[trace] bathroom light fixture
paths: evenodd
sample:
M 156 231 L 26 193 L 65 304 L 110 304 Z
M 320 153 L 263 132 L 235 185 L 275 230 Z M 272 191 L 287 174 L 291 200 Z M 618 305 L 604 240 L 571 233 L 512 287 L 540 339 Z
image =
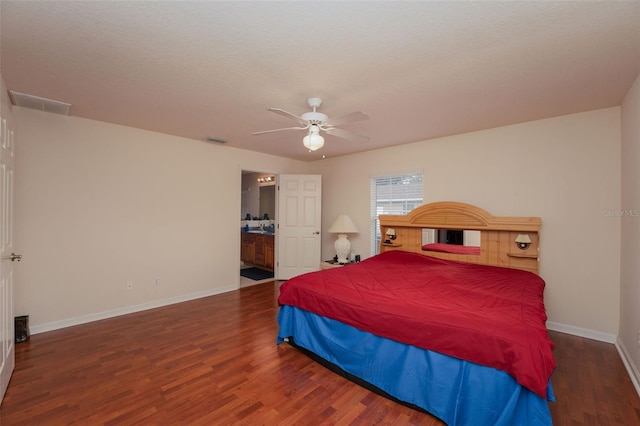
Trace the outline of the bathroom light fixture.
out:
M 303 145 L 311 151 L 315 151 L 323 147 L 324 143 L 324 138 L 319 135 L 320 129 L 317 124 L 312 124 L 309 128 L 309 134 L 303 138 Z
M 334 245 L 339 263 L 344 264 L 349 263 L 348 257 L 351 250 L 351 244 L 346 234 L 351 233 L 358 233 L 358 229 L 348 215 L 343 214 L 338 216 L 328 230 L 329 233 L 334 233 L 339 234 L 337 239 Z
M 275 177 L 273 176 L 265 176 L 263 177 L 256 178 L 259 183 L 266 183 L 271 182 L 275 180 Z
M 396 237 L 395 229 L 391 228 L 388 228 L 385 233 L 385 234 L 387 238 L 385 241 L 386 244 L 390 244 L 392 240 L 395 240 L 397 236 Z
M 528 249 L 532 242 L 528 234 L 519 234 L 515 240 L 515 241 L 520 249 L 524 250 Z

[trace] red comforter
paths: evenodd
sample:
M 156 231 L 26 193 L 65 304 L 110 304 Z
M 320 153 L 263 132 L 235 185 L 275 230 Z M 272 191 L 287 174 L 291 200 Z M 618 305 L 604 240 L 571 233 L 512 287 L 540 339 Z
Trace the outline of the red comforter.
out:
M 337 320 L 373 334 L 508 372 L 522 385 L 544 398 L 547 396 L 547 383 L 555 367 L 555 361 L 552 352 L 554 346 L 548 335 L 545 324 L 546 316 L 543 300 L 544 281 L 536 275 L 525 271 L 444 260 L 409 252 L 391 251 L 375 256 L 357 264 L 300 275 L 285 282 L 280 289 L 279 303 L 298 307 L 311 312 Z

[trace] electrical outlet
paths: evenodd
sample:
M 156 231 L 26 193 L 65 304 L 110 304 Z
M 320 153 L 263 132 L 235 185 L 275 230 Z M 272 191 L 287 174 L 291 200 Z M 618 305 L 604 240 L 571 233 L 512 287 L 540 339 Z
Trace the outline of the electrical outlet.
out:
M 154 277 L 154 285 L 155 287 L 159 287 L 160 285 L 160 278 L 156 277 L 155 279 Z
M 134 288 L 134 286 L 133 281 L 128 281 L 126 284 L 126 289 L 130 290 Z

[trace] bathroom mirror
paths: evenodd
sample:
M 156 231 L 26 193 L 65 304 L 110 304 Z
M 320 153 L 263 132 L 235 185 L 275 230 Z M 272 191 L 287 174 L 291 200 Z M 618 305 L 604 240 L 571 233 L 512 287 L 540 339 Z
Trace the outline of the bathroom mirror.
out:
M 260 186 L 259 211 L 262 218 L 264 214 L 267 214 L 270 219 L 275 219 L 275 185 L 271 185 L 269 186 Z

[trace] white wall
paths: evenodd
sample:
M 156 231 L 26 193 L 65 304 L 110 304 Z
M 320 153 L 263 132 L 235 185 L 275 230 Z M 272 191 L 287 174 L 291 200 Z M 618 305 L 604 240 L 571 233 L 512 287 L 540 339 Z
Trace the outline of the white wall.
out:
M 426 141 L 315 162 L 312 166 L 323 173 L 323 230 L 340 212 L 349 214 L 361 232 L 350 237 L 354 250 L 365 257 L 369 252 L 369 177 L 377 174 L 420 169 L 424 170 L 424 202 L 450 200 L 474 204 L 497 216 L 540 216 L 543 222 L 541 236 L 541 275 L 547 283 L 545 299 L 551 325 L 576 334 L 591 335 L 602 340 L 614 341 L 618 331 L 620 307 L 620 218 L 606 212 L 620 210 L 620 109 L 616 107 Z M 330 258 L 333 252 L 333 237 L 323 232 L 323 257 Z
M 640 394 L 640 263 L 640 111 L 640 75 L 622 102 L 622 207 L 621 276 L 620 307 L 620 327 L 618 343 L 623 348 L 624 356 L 630 365 L 635 379 L 636 388 Z
M 31 330 L 36 332 L 139 309 L 239 288 L 241 170 L 269 169 L 278 172 L 300 173 L 304 168 L 302 162 L 80 118 L 63 116 L 21 108 L 14 108 L 17 129 L 16 224 L 16 243 L 23 257 L 17 276 L 15 295 L 15 315 L 30 315 Z M 128 281 L 133 282 L 133 290 L 125 288 Z M 153 286 L 156 276 L 161 285 Z
M 575 333 L 602 333 L 597 337 L 607 341 L 617 336 L 620 316 L 620 217 L 606 213 L 621 210 L 621 179 L 620 108 L 612 108 L 432 140 L 310 163 L 306 163 L 105 123 L 15 108 L 18 147 L 16 221 L 19 248 L 24 257 L 17 279 L 15 315 L 30 314 L 32 329 L 41 331 L 147 306 L 238 288 L 239 242 L 236 229 L 240 216 L 241 170 L 269 170 L 275 173 L 321 173 L 323 177 L 323 230 L 342 212 L 351 215 L 361 233 L 350 238 L 354 249 L 365 258 L 369 251 L 369 178 L 374 174 L 424 169 L 425 202 L 452 200 L 474 204 L 500 216 L 540 216 L 543 220 L 541 247 L 541 274 L 547 283 L 546 302 L 550 321 Z M 323 258 L 333 257 L 333 237 L 323 232 Z M 452 163 L 459 164 L 457 172 L 446 168 Z M 134 290 L 125 289 L 127 281 L 134 281 Z M 153 287 L 153 278 L 160 278 L 160 287 Z

